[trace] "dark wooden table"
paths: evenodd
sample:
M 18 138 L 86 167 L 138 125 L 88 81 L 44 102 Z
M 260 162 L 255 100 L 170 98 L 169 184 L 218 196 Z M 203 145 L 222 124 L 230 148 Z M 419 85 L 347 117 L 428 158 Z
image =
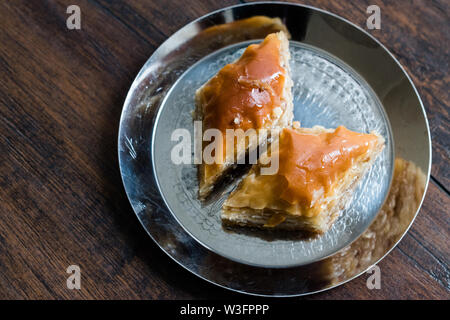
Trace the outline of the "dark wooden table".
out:
M 149 238 L 138 222 L 127 200 L 120 178 L 117 156 L 117 136 L 120 113 L 128 89 L 141 66 L 164 40 L 188 22 L 213 10 L 240 2 L 236 0 L 173 1 L 139 0 L 122 1 L 88 0 L 57 0 L 37 1 L 19 0 L 0 3 L 0 236 L 0 298 L 39 299 L 135 299 L 223 298 L 240 296 L 206 283 L 183 269 L 165 255 Z M 400 1 L 360 0 L 343 1 L 311 0 L 301 2 L 338 14 L 365 28 L 368 4 L 377 4 L 381 9 L 381 30 L 371 31 L 400 61 L 408 71 L 422 96 L 428 116 L 433 142 L 433 159 L 432 176 L 424 204 L 413 226 L 397 248 L 379 264 L 382 271 L 382 285 L 380 290 L 367 290 L 366 275 L 330 291 L 307 297 L 311 299 L 392 299 L 427 298 L 446 299 L 450 298 L 449 244 L 450 172 L 448 167 L 450 152 L 449 112 L 450 6 L 447 0 L 404 0 Z M 68 30 L 66 26 L 66 7 L 76 3 L 81 9 L 81 30 Z M 66 268 L 73 264 L 81 266 L 81 290 L 69 290 L 66 286 Z

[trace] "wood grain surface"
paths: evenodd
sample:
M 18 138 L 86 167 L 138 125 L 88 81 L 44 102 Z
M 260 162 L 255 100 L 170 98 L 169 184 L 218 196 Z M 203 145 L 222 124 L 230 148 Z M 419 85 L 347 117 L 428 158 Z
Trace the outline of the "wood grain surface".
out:
M 128 89 L 141 66 L 164 40 L 188 22 L 213 10 L 239 3 L 233 0 L 173 1 L 139 0 L 120 1 L 92 0 L 57 0 L 35 1 L 0 1 L 0 169 L 0 299 L 194 299 L 243 297 L 202 281 L 173 262 L 152 242 L 138 222 L 128 202 L 121 182 L 117 157 L 117 136 L 120 113 Z M 302 2 L 337 14 L 365 28 L 368 4 L 376 4 L 381 8 L 382 28 L 372 32 L 399 60 L 411 76 L 423 99 L 429 120 L 433 143 L 432 177 L 424 204 L 413 226 L 397 248 L 379 264 L 382 271 L 382 286 L 380 290 L 367 290 L 365 275 L 330 291 L 306 297 L 306 299 L 450 299 L 449 243 L 450 171 L 448 167 L 450 138 L 449 119 L 450 3 L 445 0 L 418 0 L 384 1 L 378 0 L 312 1 Z M 82 13 L 81 30 L 67 30 L 66 25 L 66 7 L 72 4 L 79 5 Z M 66 286 L 66 268 L 73 264 L 80 265 L 82 272 L 81 290 L 68 290 Z

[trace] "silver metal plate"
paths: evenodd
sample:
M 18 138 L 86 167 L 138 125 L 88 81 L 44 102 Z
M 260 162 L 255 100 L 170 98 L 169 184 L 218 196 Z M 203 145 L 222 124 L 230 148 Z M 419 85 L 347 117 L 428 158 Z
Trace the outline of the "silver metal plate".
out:
M 177 129 L 188 129 L 193 140 L 194 130 L 192 115 L 195 91 L 224 66 L 238 58 L 252 41 L 235 44 L 217 51 L 199 61 L 182 75 L 167 94 L 162 104 L 154 126 L 152 156 L 156 179 L 162 196 L 171 212 L 188 233 L 206 247 L 221 255 L 239 262 L 264 267 L 286 267 L 307 264 L 325 257 L 345 247 L 362 233 L 373 219 L 381 206 L 388 191 L 393 167 L 393 153 L 389 125 L 381 104 L 369 86 L 355 71 L 338 59 L 316 48 L 294 41 L 290 43 L 291 60 L 290 64 L 293 82 L 294 110 L 294 119 L 300 121 L 302 126 L 309 127 L 316 125 L 332 128 L 343 125 L 352 130 L 367 133 L 375 130 L 386 139 L 386 147 L 357 189 L 350 207 L 345 211 L 329 231 L 322 236 L 306 239 L 289 239 L 289 233 L 281 239 L 259 232 L 233 232 L 222 227 L 220 216 L 221 205 L 228 195 L 226 194 L 212 204 L 204 205 L 198 200 L 197 169 L 195 165 L 174 164 L 171 158 L 171 150 L 180 141 L 171 141 L 171 135 Z
M 348 245 L 364 231 L 375 216 L 377 230 L 385 230 L 390 221 L 377 213 L 389 186 L 394 157 L 405 159 L 429 175 L 431 164 L 431 147 L 429 130 L 423 105 L 411 80 L 395 58 L 376 40 L 365 31 L 336 15 L 311 7 L 285 3 L 252 3 L 222 9 L 202 17 L 180 29 L 158 48 L 142 68 L 129 90 L 121 116 L 118 141 L 119 163 L 125 189 L 133 209 L 142 225 L 156 244 L 181 266 L 205 280 L 228 289 L 255 295 L 274 296 L 292 296 L 308 294 L 332 288 L 354 278 L 389 253 L 407 231 L 415 217 L 426 190 L 428 179 L 424 184 L 423 194 L 419 195 L 417 211 L 406 214 L 388 242 L 372 241 L 374 235 L 383 240 L 383 234 L 364 235 Z M 202 208 L 196 198 L 197 187 L 195 167 L 191 166 L 175 166 L 167 161 L 171 146 L 170 133 L 175 128 L 183 127 L 192 130 L 191 111 L 193 107 L 193 92 L 227 62 L 232 61 L 249 42 L 263 38 L 241 28 L 225 35 L 222 31 L 207 32 L 208 28 L 259 15 L 279 17 L 290 31 L 295 104 L 295 116 L 306 128 L 316 124 L 331 128 L 342 124 L 354 130 L 365 132 L 377 129 L 385 138 L 388 144 L 384 152 L 359 186 L 352 205 L 329 232 L 320 238 L 307 241 L 280 239 L 269 241 L 247 234 L 224 233 L 219 218 L 220 201 L 211 206 Z

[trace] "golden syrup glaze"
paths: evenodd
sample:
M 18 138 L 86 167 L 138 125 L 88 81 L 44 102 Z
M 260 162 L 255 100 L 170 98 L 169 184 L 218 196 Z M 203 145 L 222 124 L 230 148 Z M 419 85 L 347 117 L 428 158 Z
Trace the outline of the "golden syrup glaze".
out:
M 225 134 L 226 129 L 260 129 L 270 124 L 272 110 L 280 105 L 286 74 L 286 70 L 281 66 L 280 49 L 280 41 L 275 34 L 269 34 L 261 44 L 251 44 L 236 62 L 225 66 L 205 86 L 203 90 L 203 99 L 205 103 L 204 112 L 204 129 L 216 128 Z
M 316 199 L 321 195 L 329 193 L 333 186 L 352 166 L 355 160 L 366 153 L 375 144 L 378 139 L 377 135 L 359 133 L 348 130 L 344 126 L 340 126 L 333 132 L 326 132 L 318 134 L 302 133 L 290 128 L 286 128 L 282 131 L 279 148 L 279 170 L 277 174 L 285 179 L 287 182 L 279 197 L 292 205 L 299 205 L 306 208 L 314 208 Z

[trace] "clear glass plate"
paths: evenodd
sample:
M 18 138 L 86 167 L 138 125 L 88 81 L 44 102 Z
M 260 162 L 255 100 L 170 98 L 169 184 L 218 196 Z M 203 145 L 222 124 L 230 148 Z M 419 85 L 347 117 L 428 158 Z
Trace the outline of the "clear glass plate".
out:
M 334 57 L 316 48 L 291 40 L 290 47 L 291 58 L 290 63 L 293 82 L 294 116 L 305 128 L 318 125 L 333 129 L 342 124 L 351 130 L 367 133 L 375 130 L 385 138 L 386 147 L 355 192 L 352 203 L 328 232 L 321 236 L 308 239 L 292 239 L 286 238 L 280 239 L 268 233 L 246 230 L 246 232 L 233 232 L 222 227 L 220 216 L 221 207 L 228 194 L 209 205 L 203 205 L 198 199 L 197 169 L 195 165 L 174 164 L 171 158 L 171 150 L 179 141 L 171 141 L 171 134 L 178 128 L 188 129 L 193 139 L 194 131 L 192 116 L 195 91 L 227 64 L 234 62 L 252 41 L 235 44 L 217 51 L 202 59 L 187 70 L 170 89 L 161 105 L 154 127 L 152 153 L 156 179 L 163 198 L 170 211 L 189 234 L 206 247 L 221 255 L 239 262 L 264 267 L 284 267 L 307 264 L 325 257 L 345 247 L 362 233 L 373 219 L 380 208 L 388 192 L 393 168 L 393 154 L 389 124 L 381 104 L 367 83 L 346 64 Z

